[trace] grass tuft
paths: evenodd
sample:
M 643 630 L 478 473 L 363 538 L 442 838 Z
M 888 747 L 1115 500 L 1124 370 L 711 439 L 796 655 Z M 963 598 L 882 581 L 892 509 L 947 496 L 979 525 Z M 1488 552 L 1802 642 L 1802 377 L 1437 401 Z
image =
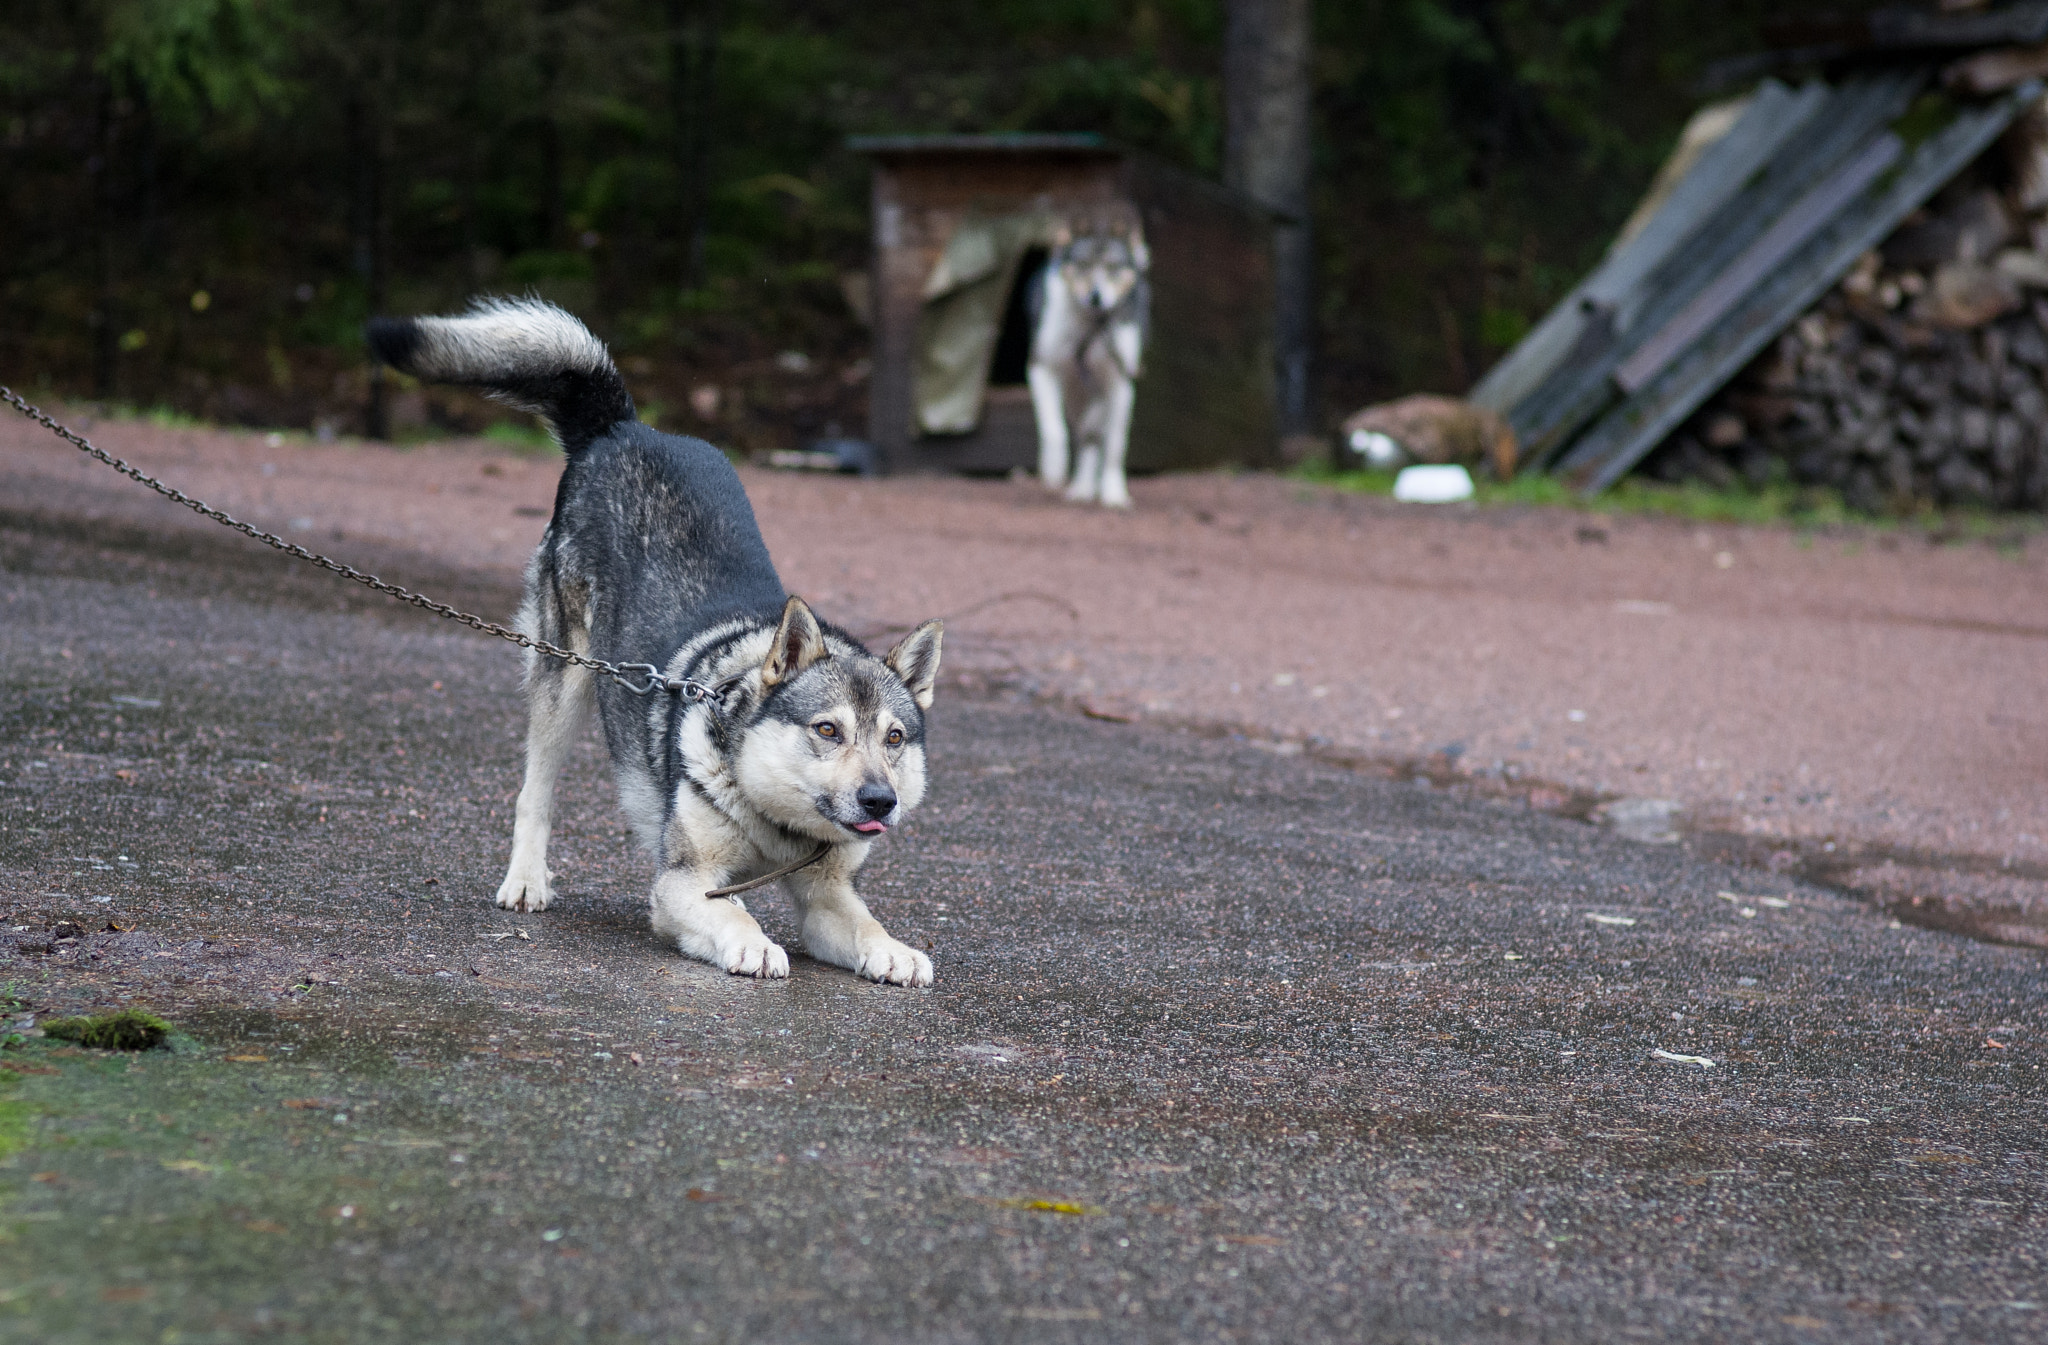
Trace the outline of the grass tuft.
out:
M 501 421 L 488 427 L 482 436 L 486 441 L 503 446 L 516 453 L 527 456 L 545 456 L 558 453 L 559 449 L 550 435 L 535 420 L 523 423 Z
M 1629 476 L 1598 496 L 1582 497 L 1551 475 L 1530 472 L 1503 483 L 1475 475 L 1474 503 L 1483 506 L 1552 506 L 1606 514 L 1662 515 L 1697 522 L 1789 525 L 1806 531 L 1851 526 L 1879 530 L 1904 527 L 1924 531 L 1932 542 L 1983 540 L 2005 549 L 2024 548 L 2026 539 L 2043 528 L 2039 516 L 1957 508 L 1939 510 L 1929 507 L 1904 516 L 1877 516 L 1854 511 L 1831 489 L 1777 481 L 1758 488 L 1741 485 L 1718 489 L 1696 482 L 1675 486 Z M 1391 495 L 1395 472 L 1335 471 L 1326 464 L 1307 464 L 1292 471 L 1294 478 L 1357 493 Z
M 45 1021 L 41 1026 L 46 1036 L 69 1041 L 94 1049 L 132 1051 L 148 1050 L 162 1046 L 170 1034 L 170 1024 L 146 1011 L 131 1008 L 103 1014 Z

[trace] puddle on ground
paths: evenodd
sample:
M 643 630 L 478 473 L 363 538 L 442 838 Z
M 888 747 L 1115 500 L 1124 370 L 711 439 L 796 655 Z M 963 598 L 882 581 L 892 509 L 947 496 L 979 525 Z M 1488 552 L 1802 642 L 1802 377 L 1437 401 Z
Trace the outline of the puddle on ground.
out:
M 1422 757 L 1391 759 L 1312 740 L 1282 738 L 1251 726 L 1184 721 L 1148 716 L 1144 722 L 1205 738 L 1238 740 L 1259 748 L 1397 782 L 1445 790 L 1458 796 L 1518 803 L 1550 815 L 1600 826 L 1644 843 L 1682 844 L 1702 858 L 1764 870 L 1864 901 L 1903 923 L 2000 944 L 2048 949 L 2048 864 L 1848 841 L 1753 836 L 1699 825 L 1674 801 L 1636 798 L 1587 790 L 1527 775 L 1462 769 L 1457 755 L 1440 751 Z
M 1689 835 L 1686 842 L 1700 856 L 1780 873 L 1866 901 L 1901 922 L 1990 942 L 2048 949 L 2048 864 L 1818 838 L 1795 840 L 1704 830 Z

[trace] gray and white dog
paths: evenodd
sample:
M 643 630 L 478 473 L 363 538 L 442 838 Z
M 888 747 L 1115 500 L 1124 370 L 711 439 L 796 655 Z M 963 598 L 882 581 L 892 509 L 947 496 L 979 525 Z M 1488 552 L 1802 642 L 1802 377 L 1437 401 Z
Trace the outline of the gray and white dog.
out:
M 1125 477 L 1125 460 L 1135 389 L 1149 327 L 1149 251 L 1136 233 L 1092 233 L 1071 239 L 1053 251 L 1030 293 L 1035 328 L 1027 370 L 1039 440 L 1040 479 L 1050 489 L 1065 489 L 1067 499 L 1126 509 L 1131 503 Z
M 509 867 L 496 899 L 501 908 L 538 912 L 553 899 L 546 859 L 554 788 L 568 748 L 594 699 L 614 766 L 622 810 L 657 866 L 651 897 L 653 929 L 685 953 L 744 976 L 787 977 L 790 962 L 736 897 L 707 899 L 706 892 L 824 853 L 786 877 L 809 955 L 881 982 L 924 987 L 934 977 L 928 955 L 890 937 L 856 893 L 852 881 L 875 839 L 919 803 L 926 789 L 926 719 L 940 662 L 942 623 L 924 622 L 880 659 L 783 590 L 737 473 L 716 447 L 645 427 L 604 345 L 568 312 L 537 300 L 481 300 L 462 316 L 372 320 L 367 335 L 377 357 L 419 379 L 468 385 L 544 418 L 567 456 L 551 520 L 528 567 L 519 630 L 596 660 L 658 666 L 671 688 L 642 695 L 584 668 L 529 651 L 526 671 L 529 729 Z

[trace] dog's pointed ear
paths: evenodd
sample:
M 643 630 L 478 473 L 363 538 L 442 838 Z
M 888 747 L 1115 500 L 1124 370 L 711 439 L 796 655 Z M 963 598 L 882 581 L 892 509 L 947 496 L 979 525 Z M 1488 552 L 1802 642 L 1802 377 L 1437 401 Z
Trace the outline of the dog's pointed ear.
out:
M 935 685 L 939 667 L 944 622 L 938 618 L 923 623 L 892 648 L 884 661 L 901 679 L 921 709 L 929 709 L 933 702 Z
M 800 597 L 792 595 L 788 598 L 762 669 L 763 687 L 773 687 L 795 676 L 827 654 L 823 636 L 813 612 Z

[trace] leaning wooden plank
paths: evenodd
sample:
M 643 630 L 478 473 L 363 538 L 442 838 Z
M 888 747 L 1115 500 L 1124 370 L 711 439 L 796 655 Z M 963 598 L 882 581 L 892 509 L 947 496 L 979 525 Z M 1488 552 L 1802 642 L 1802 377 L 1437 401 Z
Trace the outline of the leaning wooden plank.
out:
M 2048 0 L 2025 0 L 1983 9 L 1984 0 L 1941 0 L 1940 5 L 1894 5 L 1860 16 L 1816 14 L 1809 17 L 1788 16 L 1765 21 L 1764 30 L 1771 49 L 1710 62 L 1701 73 L 1700 86 L 1709 89 L 1725 89 L 1773 70 L 1850 62 L 1865 63 L 1881 52 L 1904 58 L 1937 59 L 1943 52 L 1962 53 L 2009 45 L 2032 46 L 2048 41 Z
M 1796 93 L 1774 80 L 1764 80 L 1755 91 L 1741 115 L 1727 133 L 1705 149 L 1640 230 L 1623 241 L 1478 382 L 1465 399 L 1506 416 L 1569 355 L 1594 311 L 1616 308 L 1630 291 L 1688 237 L 1699 221 L 1722 206 L 1828 98 L 1824 85 L 1808 84 Z
M 1914 70 L 1849 81 L 1831 92 L 1825 106 L 1734 194 L 1612 309 L 1595 308 L 1568 358 L 1508 416 L 1525 456 L 1534 464 L 1546 463 L 1603 413 L 1617 397 L 1609 377 L 1618 365 L 1708 286 L 1820 180 L 1830 175 L 1886 125 L 1905 112 L 1926 73 Z
M 1989 104 L 1966 109 L 1915 149 L 1904 165 L 1874 182 L 1821 232 L 1770 275 L 1696 343 L 1636 393 L 1611 410 L 1573 446 L 1557 470 L 1573 488 L 1589 496 L 1605 489 L 1629 470 L 1834 285 L 1863 253 L 1880 244 L 1902 221 L 1986 149 L 2042 91 L 2036 80 Z

